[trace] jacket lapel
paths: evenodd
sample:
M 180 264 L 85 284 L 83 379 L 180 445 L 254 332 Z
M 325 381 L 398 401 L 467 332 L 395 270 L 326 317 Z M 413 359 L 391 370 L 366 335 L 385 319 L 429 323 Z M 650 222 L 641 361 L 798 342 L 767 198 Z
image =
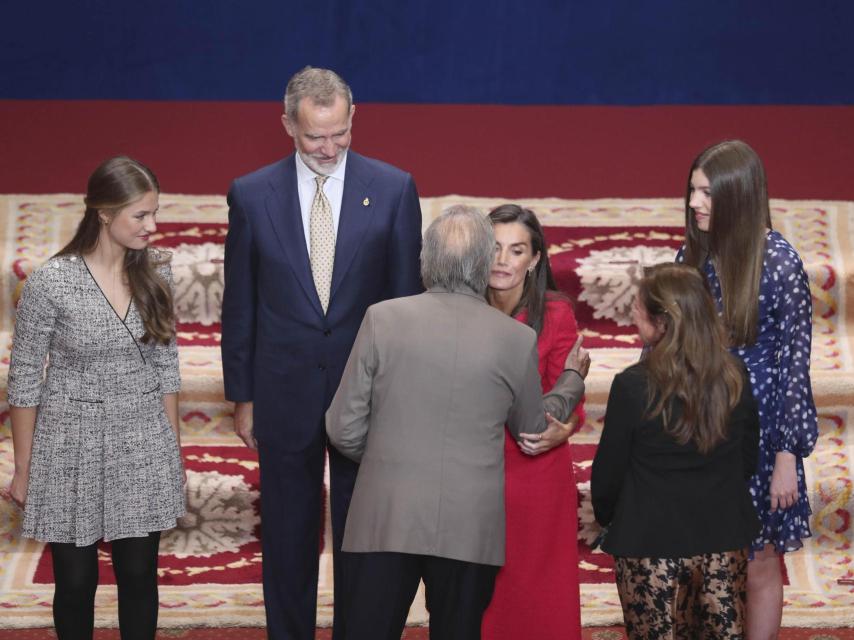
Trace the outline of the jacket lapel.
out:
M 270 181 L 271 190 L 265 202 L 265 206 L 272 227 L 293 271 L 305 294 L 318 314 L 323 314 L 312 276 L 310 262 L 306 246 L 297 186 L 295 160 L 293 154 L 284 161 L 283 171 L 278 172 Z
M 336 290 L 343 280 L 362 242 L 363 237 L 370 224 L 377 201 L 372 186 L 373 177 L 363 158 L 354 152 L 349 151 L 347 161 L 341 209 L 340 213 L 330 294 L 330 306 L 334 298 Z

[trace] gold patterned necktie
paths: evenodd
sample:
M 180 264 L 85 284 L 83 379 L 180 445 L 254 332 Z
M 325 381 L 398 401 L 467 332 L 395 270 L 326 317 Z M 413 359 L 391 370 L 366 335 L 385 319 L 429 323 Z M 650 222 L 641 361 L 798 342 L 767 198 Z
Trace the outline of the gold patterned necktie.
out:
M 328 177 L 319 175 L 315 177 L 317 187 L 310 214 L 310 259 L 314 283 L 325 315 L 329 304 L 331 281 L 334 261 L 335 241 L 335 233 L 331 205 L 322 188 Z

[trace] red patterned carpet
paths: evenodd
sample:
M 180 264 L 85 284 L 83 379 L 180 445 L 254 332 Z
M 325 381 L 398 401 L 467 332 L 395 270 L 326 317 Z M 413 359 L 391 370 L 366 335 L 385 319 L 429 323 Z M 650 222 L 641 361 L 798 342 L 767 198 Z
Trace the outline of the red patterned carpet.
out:
M 263 638 L 263 604 L 260 586 L 260 517 L 257 458 L 234 438 L 229 405 L 223 402 L 219 347 L 219 310 L 222 292 L 222 243 L 226 226 L 224 197 L 162 196 L 157 244 L 173 251 L 183 384 L 181 406 L 184 452 L 189 472 L 189 512 L 177 528 L 164 535 L 161 548 L 161 638 Z M 524 201 L 543 219 L 558 284 L 575 298 L 579 324 L 594 357 L 586 397 L 587 422 L 571 440 L 580 496 L 578 540 L 582 586 L 584 638 L 619 640 L 621 633 L 601 626 L 621 621 L 610 557 L 588 547 L 597 534 L 589 498 L 590 465 L 601 428 L 605 401 L 613 374 L 638 358 L 638 344 L 629 319 L 630 304 L 643 266 L 671 259 L 680 241 L 681 206 L 677 200 L 619 200 L 573 201 L 552 199 Z M 787 586 L 784 625 L 817 627 L 854 625 L 854 588 L 837 581 L 852 576 L 852 478 L 854 474 L 854 431 L 849 425 L 854 374 L 854 298 L 848 282 L 854 273 L 854 203 L 773 201 L 774 224 L 800 250 L 810 275 L 814 306 L 813 385 L 819 407 L 821 438 L 807 465 L 814 535 L 803 551 L 786 557 Z M 0 196 L 0 380 L 5 378 L 15 294 L 29 271 L 54 253 L 73 229 L 81 209 L 81 196 Z M 42 545 L 19 538 L 20 513 L 0 500 L 0 628 L 0 639 L 49 638 L 51 588 L 50 557 Z M 116 594 L 108 552 L 100 555 L 102 586 L 97 595 L 97 639 L 115 638 Z M 328 625 L 331 617 L 331 563 L 322 540 L 318 624 Z M 448 204 L 464 202 L 487 209 L 501 200 L 449 196 L 421 200 L 426 223 Z M 0 486 L 11 476 L 11 440 L 5 407 L 0 404 Z M 843 639 L 854 636 L 789 630 L 781 638 Z M 410 625 L 427 620 L 420 597 L 410 617 Z M 410 628 L 406 638 L 427 638 L 424 628 Z M 187 630 L 205 625 L 219 628 Z

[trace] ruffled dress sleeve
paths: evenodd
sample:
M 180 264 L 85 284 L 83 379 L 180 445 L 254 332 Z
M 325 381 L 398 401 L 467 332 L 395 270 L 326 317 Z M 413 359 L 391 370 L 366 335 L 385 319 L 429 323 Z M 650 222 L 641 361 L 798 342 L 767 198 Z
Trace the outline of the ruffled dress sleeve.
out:
M 812 324 L 812 303 L 808 277 L 798 254 L 787 244 L 770 247 L 766 259 L 777 295 L 776 324 L 779 335 L 778 362 L 780 385 L 775 419 L 771 422 L 777 428 L 770 435 L 770 443 L 776 451 L 787 451 L 802 457 L 808 456 L 815 446 L 818 437 L 817 414 L 812 392 L 809 367 L 810 363 Z

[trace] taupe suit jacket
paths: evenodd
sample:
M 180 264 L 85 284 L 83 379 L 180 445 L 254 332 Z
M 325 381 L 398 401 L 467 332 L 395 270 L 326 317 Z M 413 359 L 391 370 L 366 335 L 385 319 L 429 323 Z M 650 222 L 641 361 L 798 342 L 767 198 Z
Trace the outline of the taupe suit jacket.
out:
M 431 289 L 424 294 L 382 302 L 368 308 L 338 389 L 326 416 L 329 439 L 340 451 L 361 464 L 347 520 L 343 549 L 352 552 L 388 551 L 437 556 L 490 565 L 504 564 L 505 523 L 504 512 L 504 424 L 517 436 L 521 432 L 540 432 L 545 429 L 544 404 L 538 370 L 535 331 L 493 308 L 478 294 Z M 571 371 L 562 375 L 547 398 L 549 412 L 564 421 L 583 393 L 583 380 Z

